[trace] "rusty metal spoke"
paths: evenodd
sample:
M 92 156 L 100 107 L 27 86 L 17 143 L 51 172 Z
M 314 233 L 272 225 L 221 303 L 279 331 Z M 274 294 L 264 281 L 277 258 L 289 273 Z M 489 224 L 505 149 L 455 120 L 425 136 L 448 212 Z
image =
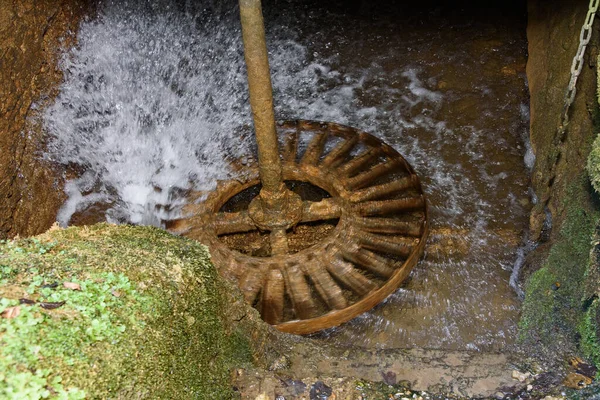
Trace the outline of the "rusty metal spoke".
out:
M 275 228 L 270 233 L 271 255 L 283 255 L 288 253 L 288 242 L 285 228 Z
M 297 128 L 296 128 L 295 132 L 291 132 L 286 135 L 282 150 L 282 157 L 283 161 L 291 163 L 295 161 L 297 153 L 298 142 L 298 138 L 299 134 Z
M 230 213 L 222 212 L 215 214 L 213 222 L 213 227 L 218 235 L 247 232 L 258 229 L 257 228 L 246 210 L 240 212 Z
M 311 165 L 316 165 L 321 157 L 326 142 L 328 138 L 328 134 L 325 132 L 319 132 L 321 133 L 316 133 L 311 141 L 308 145 L 301 160 L 300 164 Z

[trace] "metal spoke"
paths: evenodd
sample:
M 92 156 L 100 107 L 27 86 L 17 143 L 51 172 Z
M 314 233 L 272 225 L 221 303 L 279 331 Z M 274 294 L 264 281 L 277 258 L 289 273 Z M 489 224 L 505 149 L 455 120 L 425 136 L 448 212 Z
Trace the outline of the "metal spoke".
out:
M 285 162 L 289 162 L 291 163 L 295 161 L 297 153 L 298 139 L 299 134 L 296 128 L 296 131 L 292 133 L 292 132 L 288 133 L 286 136 L 282 151 L 282 157 Z
M 247 303 L 253 304 L 258 294 L 263 286 L 263 275 L 260 270 L 252 269 L 248 269 L 244 274 L 239 281 L 239 286 L 244 296 Z
M 223 212 L 215 214 L 213 225 L 217 235 L 247 232 L 257 230 L 257 228 L 246 210 L 240 212 L 229 213 Z
M 282 255 L 288 253 L 288 242 L 285 228 L 278 228 L 272 230 L 270 234 L 271 254 L 274 255 Z
M 394 272 L 393 268 L 389 266 L 389 260 L 370 251 L 358 248 L 354 250 L 341 250 L 344 259 L 362 267 L 367 270 L 379 276 L 386 278 L 390 278 Z

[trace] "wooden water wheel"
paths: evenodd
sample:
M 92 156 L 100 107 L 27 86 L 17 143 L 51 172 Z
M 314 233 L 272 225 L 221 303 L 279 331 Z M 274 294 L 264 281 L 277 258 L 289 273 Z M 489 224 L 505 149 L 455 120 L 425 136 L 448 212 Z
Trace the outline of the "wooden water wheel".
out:
M 393 148 L 371 135 L 339 124 L 308 121 L 287 121 L 277 126 L 283 141 L 281 156 L 283 179 L 289 189 L 300 198 L 301 215 L 297 223 L 279 233 L 287 238 L 287 251 L 275 255 L 273 249 L 280 238 L 274 237 L 273 230 L 256 225 L 249 210 L 252 198 L 261 191 L 258 165 L 248 166 L 244 179 L 221 182 L 203 203 L 188 206 L 185 213 L 191 216 L 173 223 L 172 229 L 208 245 L 215 264 L 223 275 L 237 283 L 248 302 L 258 309 L 265 321 L 286 332 L 303 334 L 338 325 L 370 309 L 399 287 L 416 263 L 423 251 L 428 231 L 426 201 L 418 177 L 408 163 Z
M 190 205 L 184 210 L 186 217 L 171 224 L 170 229 L 209 245 L 214 262 L 221 274 L 237 283 L 248 302 L 258 309 L 265 321 L 286 332 L 304 334 L 338 325 L 372 308 L 400 286 L 423 252 L 428 231 L 427 206 L 420 182 L 413 169 L 397 151 L 370 134 L 337 124 L 298 120 L 275 124 L 271 86 L 260 0 L 239 0 L 251 103 L 258 147 L 258 163 L 242 166 L 241 179 L 221 182 L 201 203 Z M 278 137 L 283 142 L 279 151 Z

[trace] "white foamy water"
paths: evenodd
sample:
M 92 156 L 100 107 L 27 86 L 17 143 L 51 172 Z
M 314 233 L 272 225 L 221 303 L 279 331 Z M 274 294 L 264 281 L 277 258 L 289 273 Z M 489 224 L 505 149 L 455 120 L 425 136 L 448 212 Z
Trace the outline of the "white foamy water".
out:
M 527 111 L 519 85 L 525 85 L 522 75 L 500 75 L 503 65 L 519 62 L 518 44 L 500 52 L 495 48 L 478 49 L 476 40 L 487 41 L 485 27 L 465 27 L 472 30 L 473 49 L 450 30 L 399 29 L 395 23 L 363 24 L 346 15 L 335 15 L 282 1 L 265 10 L 277 119 L 299 118 L 332 121 L 354 126 L 378 136 L 397 148 L 418 171 L 429 197 L 433 230 L 424 259 L 417 265 L 408 284 L 387 299 L 385 304 L 345 325 L 320 335 L 340 343 L 377 347 L 421 346 L 472 349 L 494 349 L 504 346 L 514 334 L 519 305 L 508 284 L 527 208 L 527 179 L 524 158 L 529 165 L 532 156 L 521 147 Z M 78 46 L 62 62 L 66 78 L 55 104 L 46 111 L 45 124 L 52 138 L 46 157 L 81 172 L 66 184 L 68 198 L 58 217 L 65 226 L 73 214 L 95 203 L 105 204 L 107 221 L 159 225 L 179 214 L 186 190 L 210 190 L 218 179 L 231 177 L 228 160 L 253 153 L 254 141 L 248 134 L 251 123 L 236 1 L 183 2 L 139 1 L 100 3 L 98 17 L 82 24 Z

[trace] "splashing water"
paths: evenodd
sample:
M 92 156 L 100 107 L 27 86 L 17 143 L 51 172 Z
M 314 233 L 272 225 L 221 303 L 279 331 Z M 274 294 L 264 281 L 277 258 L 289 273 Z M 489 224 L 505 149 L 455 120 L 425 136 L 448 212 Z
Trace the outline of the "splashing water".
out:
M 474 349 L 499 349 L 512 341 L 518 316 L 518 301 L 509 286 L 510 273 L 526 222 L 528 202 L 526 166 L 533 158 L 522 143 L 527 117 L 525 77 L 519 64 L 525 59 L 524 34 L 513 33 L 516 27 L 496 19 L 458 25 L 442 12 L 426 12 L 419 17 L 436 23 L 422 25 L 419 18 L 381 18 L 369 20 L 358 15 L 336 13 L 326 6 L 279 1 L 264 7 L 277 117 L 325 120 L 351 125 L 381 137 L 399 150 L 416 169 L 429 196 L 433 229 L 424 260 L 415 268 L 409 282 L 374 310 L 315 337 L 369 347 L 417 346 Z M 104 203 L 107 221 L 158 225 L 178 215 L 188 190 L 209 191 L 217 180 L 234 176 L 228 162 L 239 157 L 252 157 L 255 145 L 249 132 L 251 124 L 237 8 L 234 1 L 193 2 L 139 1 L 100 3 L 97 17 L 82 24 L 78 37 L 79 45 L 64 58 L 65 81 L 54 105 L 48 108 L 43 119 L 52 139 L 46 157 L 80 172 L 64 186 L 68 197 L 57 219 L 66 226 L 74 214 L 94 204 Z

